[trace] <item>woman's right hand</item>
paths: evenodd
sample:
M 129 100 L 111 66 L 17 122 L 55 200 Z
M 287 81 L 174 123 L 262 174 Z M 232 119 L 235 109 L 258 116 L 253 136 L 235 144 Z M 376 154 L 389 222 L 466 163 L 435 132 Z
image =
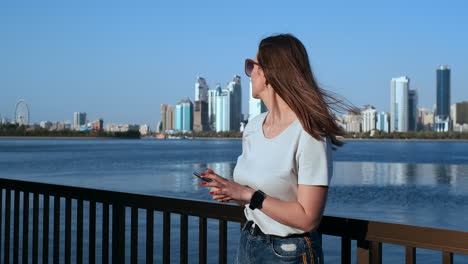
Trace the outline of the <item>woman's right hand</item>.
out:
M 241 201 L 232 199 L 233 198 L 223 195 L 219 195 L 213 194 L 211 193 L 215 193 L 221 190 L 217 188 L 215 188 L 214 187 L 210 189 L 210 194 L 212 194 L 212 196 L 213 199 L 223 203 L 234 202 L 238 204 L 239 205 L 243 206 L 246 204 Z

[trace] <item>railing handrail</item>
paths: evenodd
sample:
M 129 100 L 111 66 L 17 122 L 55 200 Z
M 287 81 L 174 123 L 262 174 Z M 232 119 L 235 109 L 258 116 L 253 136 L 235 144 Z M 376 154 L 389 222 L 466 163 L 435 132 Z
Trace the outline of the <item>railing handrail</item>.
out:
M 243 209 L 238 206 L 230 204 L 223 204 L 205 201 L 176 198 L 114 191 L 54 184 L 0 178 L 0 184 L 2 188 L 29 192 L 82 200 L 108 204 L 117 204 L 129 207 L 134 207 L 179 214 L 184 214 L 236 222 L 243 222 L 243 217 L 242 213 Z
M 179 214 L 183 214 L 223 220 L 225 221 L 240 222 L 244 221 L 243 214 L 243 207 L 235 205 L 214 203 L 213 202 L 139 194 L 70 186 L 0 178 L 0 188 L 55 196 L 97 202 L 111 205 L 116 204 L 123 206 L 153 210 Z M 393 244 L 416 248 L 430 249 L 445 252 L 468 254 L 468 232 L 399 224 L 355 219 L 331 216 L 324 216 L 318 231 L 322 234 L 341 237 L 345 239 L 372 242 Z

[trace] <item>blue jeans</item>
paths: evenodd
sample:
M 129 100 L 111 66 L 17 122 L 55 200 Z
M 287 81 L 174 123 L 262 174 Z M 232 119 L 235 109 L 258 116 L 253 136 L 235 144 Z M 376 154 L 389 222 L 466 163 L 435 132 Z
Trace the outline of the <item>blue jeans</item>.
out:
M 292 263 L 323 264 L 323 254 L 321 246 L 320 236 L 315 232 L 303 237 L 282 237 L 266 235 L 255 235 L 253 229 L 244 227 L 241 234 L 235 263 L 239 264 L 262 263 Z

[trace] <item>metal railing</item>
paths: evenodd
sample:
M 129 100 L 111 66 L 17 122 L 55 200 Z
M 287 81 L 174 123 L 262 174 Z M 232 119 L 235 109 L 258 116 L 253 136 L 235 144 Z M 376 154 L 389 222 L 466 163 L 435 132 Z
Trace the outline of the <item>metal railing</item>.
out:
M 219 221 L 218 238 L 218 263 L 227 263 L 228 231 L 227 222 L 243 223 L 244 219 L 241 207 L 233 205 L 110 191 L 6 179 L 0 179 L 0 239 L 0 262 L 5 263 L 19 263 L 20 257 L 23 263 L 49 263 L 49 256 L 54 263 L 71 263 L 73 250 L 76 263 L 96 263 L 96 244 L 97 204 L 102 210 L 100 220 L 102 234 L 100 261 L 104 263 L 125 263 L 125 252 L 129 242 L 131 263 L 138 263 L 139 210 L 145 210 L 146 241 L 144 242 L 146 263 L 154 263 L 154 212 L 163 213 L 162 234 L 162 263 L 171 263 L 171 214 L 180 214 L 179 263 L 189 263 L 188 250 L 189 216 L 198 216 L 198 263 L 207 263 L 207 219 L 215 219 Z M 382 263 L 382 243 L 406 246 L 406 263 L 416 263 L 416 248 L 429 249 L 442 252 L 442 260 L 444 264 L 453 263 L 453 253 L 468 254 L 468 233 L 464 232 L 405 225 L 360 220 L 328 216 L 324 216 L 319 230 L 321 234 L 341 237 L 341 263 L 351 263 L 351 240 L 357 240 L 357 263 Z M 86 201 L 88 212 L 88 236 L 86 241 L 88 246 L 88 259 L 84 260 L 83 248 L 84 242 L 84 205 Z M 50 204 L 53 200 L 52 250 L 49 250 L 49 238 Z M 130 239 L 126 242 L 126 210 L 130 208 Z M 64 215 L 65 221 L 61 221 L 63 210 L 61 205 L 64 201 L 65 206 Z M 32 226 L 30 222 L 30 201 L 32 201 Z M 64 244 L 61 244 L 61 233 L 64 229 Z M 72 228 L 74 232 L 76 242 L 72 244 Z M 40 241 L 42 245 L 42 255 L 38 251 Z M 74 215 L 76 221 L 72 221 L 72 210 Z M 22 237 L 22 246 L 18 243 Z M 11 221 L 13 217 L 13 231 Z

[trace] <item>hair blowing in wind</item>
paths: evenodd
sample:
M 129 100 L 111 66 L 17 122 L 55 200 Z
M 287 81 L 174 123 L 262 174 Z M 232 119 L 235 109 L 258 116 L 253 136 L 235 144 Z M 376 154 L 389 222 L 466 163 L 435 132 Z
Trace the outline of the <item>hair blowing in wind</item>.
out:
M 319 140 L 325 137 L 330 137 L 333 144 L 339 146 L 344 144 L 337 140 L 335 136 L 342 136 L 345 132 L 336 124 L 336 118 L 332 111 L 338 112 L 353 111 L 352 107 L 341 99 L 327 91 L 320 88 L 315 79 L 312 72 L 307 52 L 303 44 L 297 38 L 290 34 L 281 34 L 268 37 L 264 39 L 260 42 L 257 57 L 260 66 L 263 70 L 266 79 L 275 91 L 288 105 L 295 113 L 306 132 L 316 139 Z

